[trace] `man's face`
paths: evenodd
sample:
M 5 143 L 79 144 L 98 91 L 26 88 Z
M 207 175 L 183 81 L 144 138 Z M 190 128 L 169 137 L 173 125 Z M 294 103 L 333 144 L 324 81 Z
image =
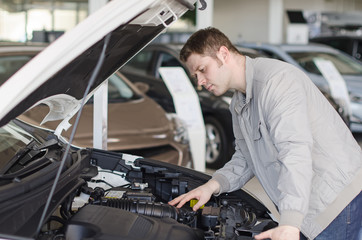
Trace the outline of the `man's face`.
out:
M 203 87 L 214 94 L 214 95 L 219 96 L 225 93 L 229 89 L 229 85 L 227 75 L 225 71 L 225 66 L 224 64 L 217 54 L 217 59 L 209 56 L 201 56 L 203 55 L 193 53 L 187 58 L 186 64 L 191 74 L 197 79 L 198 85 Z

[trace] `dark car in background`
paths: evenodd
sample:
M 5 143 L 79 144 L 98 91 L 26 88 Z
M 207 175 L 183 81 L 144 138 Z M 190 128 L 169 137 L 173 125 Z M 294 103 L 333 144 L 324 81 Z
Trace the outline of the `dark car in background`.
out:
M 360 35 L 320 35 L 322 36 L 317 36 L 313 38 L 309 39 L 310 42 L 319 43 L 331 46 L 332 47 L 340 50 L 348 54 L 354 58 L 362 62 L 362 36 Z
M 231 157 L 234 152 L 234 137 L 232 129 L 232 125 L 231 114 L 229 110 L 229 105 L 232 95 L 231 91 L 221 96 L 215 96 L 205 89 L 197 85 L 197 81 L 192 78 L 186 66 L 179 59 L 179 53 L 183 45 L 181 44 L 165 43 L 163 44 L 151 44 L 141 51 L 124 66 L 121 70 L 133 83 L 141 82 L 149 85 L 149 90 L 145 93 L 162 106 L 168 112 L 175 112 L 175 108 L 172 99 L 172 97 L 163 80 L 158 70 L 161 67 L 182 67 L 187 74 L 198 95 L 205 125 L 206 135 L 206 154 L 205 158 L 207 167 L 214 168 L 218 168 L 224 165 Z M 261 56 L 257 52 L 251 49 L 243 48 L 238 49 L 247 56 L 254 57 Z

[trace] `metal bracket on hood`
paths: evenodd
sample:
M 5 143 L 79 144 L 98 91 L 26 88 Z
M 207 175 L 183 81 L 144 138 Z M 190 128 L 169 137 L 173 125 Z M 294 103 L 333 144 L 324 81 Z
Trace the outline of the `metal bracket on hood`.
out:
M 199 0 L 201 5 L 201 7 L 197 9 L 201 10 L 205 10 L 207 6 L 207 2 L 206 4 L 205 0 Z
M 165 27 L 166 28 L 168 28 L 170 25 L 178 19 L 177 15 L 173 12 L 171 8 L 166 4 L 166 7 L 171 14 L 173 15 L 174 19 L 174 21 L 173 21 L 169 24 L 168 24 L 159 16 L 162 14 L 157 14 L 157 17 L 162 23 Z
M 189 1 L 183 0 L 177 0 L 177 2 L 178 2 L 186 7 L 190 10 L 191 10 L 191 11 L 195 9 L 195 6 L 188 2 Z
M 134 161 L 140 158 L 142 158 L 142 157 L 134 155 L 127 154 L 123 153 L 122 158 L 125 162 L 126 166 L 127 165 L 133 166 L 131 167 L 135 169 L 140 169 L 140 167 L 137 167 L 134 162 L 136 162 Z
M 194 5 L 190 4 L 188 1 L 184 0 L 178 0 L 176 1 L 183 5 L 187 7 L 189 10 L 193 11 L 195 9 Z M 201 10 L 205 10 L 207 6 L 206 2 L 204 1 L 206 0 L 199 0 L 201 5 L 202 6 L 198 9 Z

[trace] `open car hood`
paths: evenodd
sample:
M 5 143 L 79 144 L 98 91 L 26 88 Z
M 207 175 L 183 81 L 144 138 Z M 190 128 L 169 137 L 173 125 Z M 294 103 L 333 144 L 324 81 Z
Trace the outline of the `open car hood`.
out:
M 69 127 L 68 120 L 80 109 L 84 94 L 100 58 L 104 57 L 103 61 L 86 98 L 88 99 L 101 83 L 121 67 L 132 57 L 189 9 L 193 9 L 196 0 L 140 0 L 136 1 L 122 0 L 113 0 L 83 21 L 72 30 L 66 33 L 41 52 L 2 85 L 0 89 L 0 127 L 7 123 L 30 108 L 42 103 L 49 105 L 50 111 L 43 121 L 58 120 L 64 119 L 55 132 L 59 133 Z M 105 53 L 101 57 L 103 49 L 105 47 Z

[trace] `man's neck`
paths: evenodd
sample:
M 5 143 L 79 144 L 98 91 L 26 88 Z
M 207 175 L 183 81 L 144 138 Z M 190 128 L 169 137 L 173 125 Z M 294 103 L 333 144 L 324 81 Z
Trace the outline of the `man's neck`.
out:
M 235 60 L 232 67 L 233 68 L 232 87 L 236 90 L 241 92 L 244 93 L 246 92 L 246 78 L 245 74 L 246 66 L 245 68 L 246 62 L 246 57 L 243 55 L 239 54 L 235 54 L 234 57 Z

